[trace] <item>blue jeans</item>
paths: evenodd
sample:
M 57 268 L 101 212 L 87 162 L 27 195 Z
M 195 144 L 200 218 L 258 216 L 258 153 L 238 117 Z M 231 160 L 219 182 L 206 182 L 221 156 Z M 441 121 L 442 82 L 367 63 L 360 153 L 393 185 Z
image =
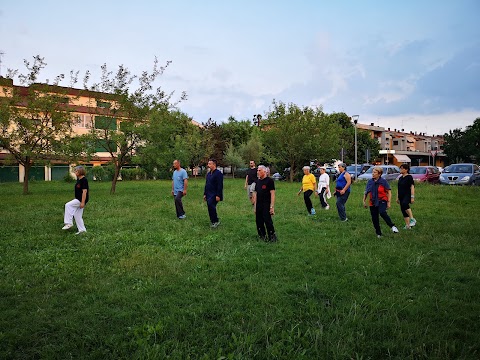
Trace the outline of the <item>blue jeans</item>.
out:
M 336 195 L 337 199 L 336 200 L 336 204 L 339 216 L 342 221 L 346 220 L 347 218 L 346 212 L 345 205 L 348 199 L 350 192 L 347 192 L 342 195 L 340 195 L 337 191 Z

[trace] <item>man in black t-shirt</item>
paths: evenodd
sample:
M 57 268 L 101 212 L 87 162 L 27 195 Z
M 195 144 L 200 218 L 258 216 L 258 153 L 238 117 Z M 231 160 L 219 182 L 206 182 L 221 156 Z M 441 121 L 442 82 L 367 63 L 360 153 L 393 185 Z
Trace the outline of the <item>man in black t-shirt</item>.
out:
M 253 198 L 253 191 L 252 186 L 255 182 L 257 179 L 257 171 L 255 163 L 255 161 L 251 160 L 249 164 L 249 168 L 246 173 L 245 186 L 243 187 L 247 190 L 247 194 L 253 206 L 254 203 Z
M 274 182 L 271 178 L 266 176 L 266 167 L 262 165 L 258 165 L 258 178 L 255 183 L 253 196 L 254 210 L 256 217 L 256 224 L 259 237 L 263 240 L 267 241 L 267 235 L 268 237 L 268 241 L 273 242 L 277 241 L 275 230 L 273 224 L 272 215 L 274 215 L 275 191 L 275 186 Z

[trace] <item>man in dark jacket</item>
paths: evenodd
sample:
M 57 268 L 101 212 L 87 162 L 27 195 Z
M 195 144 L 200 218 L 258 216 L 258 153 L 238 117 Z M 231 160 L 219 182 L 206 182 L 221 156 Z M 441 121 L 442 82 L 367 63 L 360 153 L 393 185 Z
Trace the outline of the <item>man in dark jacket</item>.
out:
M 220 223 L 217 213 L 216 209 L 217 203 L 223 200 L 223 175 L 217 168 L 217 163 L 215 159 L 209 159 L 207 166 L 210 171 L 207 173 L 204 194 L 204 199 L 207 203 L 209 216 L 210 218 L 212 228 L 216 228 Z

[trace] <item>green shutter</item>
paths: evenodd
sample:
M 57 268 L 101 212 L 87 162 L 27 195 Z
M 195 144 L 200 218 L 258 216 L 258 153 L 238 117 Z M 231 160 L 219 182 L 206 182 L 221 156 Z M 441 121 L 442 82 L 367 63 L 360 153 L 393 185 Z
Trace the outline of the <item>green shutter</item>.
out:
M 96 116 L 95 119 L 95 128 L 97 129 L 101 129 L 116 130 L 117 126 L 116 119 L 111 117 L 101 116 Z

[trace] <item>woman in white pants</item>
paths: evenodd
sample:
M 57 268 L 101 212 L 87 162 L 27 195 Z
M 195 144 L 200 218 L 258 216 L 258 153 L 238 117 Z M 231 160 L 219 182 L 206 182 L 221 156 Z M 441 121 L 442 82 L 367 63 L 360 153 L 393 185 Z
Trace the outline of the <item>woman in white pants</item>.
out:
M 83 211 L 85 206 L 88 202 L 89 198 L 89 190 L 88 181 L 84 174 L 86 174 L 85 169 L 81 166 L 77 166 L 74 170 L 77 180 L 75 186 L 75 199 L 70 201 L 65 204 L 64 223 L 63 230 L 69 230 L 73 225 L 73 220 L 74 218 L 78 230 L 77 235 L 86 232 L 86 230 L 82 216 L 83 216 Z
M 329 205 L 328 204 L 327 199 L 331 197 L 330 189 L 329 184 L 330 180 L 329 176 L 326 172 L 326 168 L 324 167 L 320 167 L 320 172 L 321 174 L 319 178 L 318 185 L 318 189 L 316 195 L 319 194 L 318 195 L 320 199 L 321 207 L 327 210 L 329 209 Z

